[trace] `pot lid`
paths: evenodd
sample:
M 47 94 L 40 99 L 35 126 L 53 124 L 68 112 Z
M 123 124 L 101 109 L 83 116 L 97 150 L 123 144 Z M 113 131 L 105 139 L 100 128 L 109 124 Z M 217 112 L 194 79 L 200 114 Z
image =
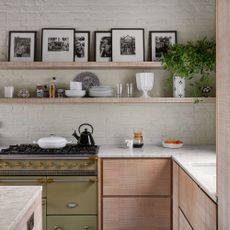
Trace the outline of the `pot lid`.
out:
M 41 138 L 37 141 L 40 143 L 53 144 L 58 144 L 65 143 L 69 142 L 63 137 L 57 136 L 53 134 L 49 135 L 51 136 Z

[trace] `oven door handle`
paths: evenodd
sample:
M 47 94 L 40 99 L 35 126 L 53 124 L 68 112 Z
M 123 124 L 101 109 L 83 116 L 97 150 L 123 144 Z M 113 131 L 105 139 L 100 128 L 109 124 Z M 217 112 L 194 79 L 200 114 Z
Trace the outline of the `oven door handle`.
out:
M 38 183 L 42 184 L 46 183 L 46 180 L 43 178 L 40 178 L 36 179 L 0 179 L 0 183 Z
M 98 181 L 97 178 L 82 178 L 76 179 L 78 178 L 72 179 L 58 179 L 48 178 L 47 181 L 47 183 L 61 182 L 65 182 L 63 183 L 68 182 L 68 183 L 70 182 L 83 183 L 87 183 L 91 182 L 89 183 L 94 183 Z

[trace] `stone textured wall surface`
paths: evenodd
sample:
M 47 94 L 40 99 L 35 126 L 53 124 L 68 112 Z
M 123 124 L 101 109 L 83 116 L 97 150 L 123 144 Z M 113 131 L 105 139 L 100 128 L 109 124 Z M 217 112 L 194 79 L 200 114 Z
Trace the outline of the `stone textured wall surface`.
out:
M 70 138 L 73 129 L 83 122 L 91 122 L 95 127 L 95 138 L 98 144 L 116 144 L 132 134 L 132 128 L 142 127 L 144 131 L 145 143 L 159 143 L 162 138 L 182 138 L 186 143 L 197 144 L 215 143 L 215 104 L 176 104 L 106 105 L 82 105 L 66 104 L 46 105 L 0 104 L 0 145 L 6 145 L 16 143 L 27 143 L 50 133 L 55 133 Z M 115 0 L 111 1 L 105 0 L 9 0 L 0 0 L 0 61 L 7 60 L 8 38 L 8 30 L 39 30 L 39 38 L 41 28 L 48 27 L 73 27 L 79 30 L 108 30 L 114 27 L 127 27 L 145 28 L 146 51 L 146 57 L 149 57 L 148 36 L 148 30 L 178 30 L 178 42 L 201 38 L 204 36 L 215 37 L 215 0 L 125 0 Z M 68 83 L 81 70 L 73 71 L 55 70 L 25 71 L 0 71 L 0 97 L 3 97 L 3 86 L 12 85 L 16 88 L 27 87 L 33 92 L 37 83 L 46 83 L 50 77 L 56 76 L 60 86 L 67 87 Z M 109 84 L 114 85 L 119 82 L 135 82 L 135 74 L 139 70 L 91 70 L 98 75 L 102 84 Z M 154 96 L 164 96 L 164 80 L 167 75 L 166 71 L 156 70 L 155 75 L 155 86 L 151 93 Z M 91 49 L 93 49 L 93 35 L 91 41 Z M 40 58 L 39 49 L 36 58 Z M 93 52 L 91 52 L 91 60 L 93 57 Z

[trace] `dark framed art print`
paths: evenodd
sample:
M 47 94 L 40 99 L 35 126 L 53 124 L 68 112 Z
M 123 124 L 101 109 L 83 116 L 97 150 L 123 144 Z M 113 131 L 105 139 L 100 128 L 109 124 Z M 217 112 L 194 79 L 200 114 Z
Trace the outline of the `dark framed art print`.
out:
M 144 60 L 145 54 L 145 50 L 144 43 L 145 45 L 144 38 L 144 29 L 138 28 L 137 29 L 133 28 L 114 28 L 116 29 L 112 29 L 112 61 L 119 62 L 145 61 Z
M 98 62 L 110 62 L 112 58 L 112 42 L 111 31 L 95 31 L 95 61 Z
M 42 31 L 42 61 L 47 62 L 63 62 L 74 61 L 75 57 L 74 50 L 75 30 L 74 28 L 43 28 Z
M 87 62 L 89 61 L 90 51 L 90 32 L 88 31 L 75 31 L 75 51 L 74 49 L 75 55 L 75 62 Z
M 37 32 L 35 31 L 10 31 L 9 34 L 9 45 L 8 60 L 14 62 L 31 62 L 35 61 L 35 57 L 36 43 Z
M 150 31 L 150 38 L 151 56 L 151 61 L 159 62 L 163 54 L 166 53 L 170 45 L 177 43 L 177 31 Z

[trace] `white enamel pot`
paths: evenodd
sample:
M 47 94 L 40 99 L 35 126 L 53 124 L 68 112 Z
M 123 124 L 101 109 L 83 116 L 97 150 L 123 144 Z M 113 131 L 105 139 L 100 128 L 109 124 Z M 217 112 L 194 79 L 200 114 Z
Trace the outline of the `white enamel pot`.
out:
M 40 148 L 45 149 L 58 149 L 63 148 L 67 145 L 66 144 L 72 143 L 68 141 L 63 137 L 60 137 L 53 134 L 49 135 L 51 136 L 41 138 L 36 142 L 37 141 L 32 142 L 38 144 Z

